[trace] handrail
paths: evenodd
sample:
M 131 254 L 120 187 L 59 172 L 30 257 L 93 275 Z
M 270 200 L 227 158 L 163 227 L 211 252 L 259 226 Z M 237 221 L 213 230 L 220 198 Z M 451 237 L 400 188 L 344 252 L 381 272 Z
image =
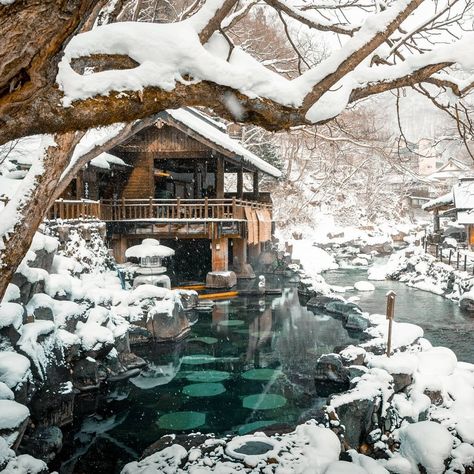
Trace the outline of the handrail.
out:
M 116 221 L 150 219 L 158 220 L 205 219 L 224 219 L 245 220 L 245 208 L 250 208 L 256 210 L 264 210 L 272 212 L 272 204 L 233 198 L 171 199 L 128 199 L 122 198 L 117 200 L 109 199 L 96 201 L 90 200 L 69 200 L 60 199 L 55 201 L 48 214 L 49 219 L 100 219 L 106 221 Z

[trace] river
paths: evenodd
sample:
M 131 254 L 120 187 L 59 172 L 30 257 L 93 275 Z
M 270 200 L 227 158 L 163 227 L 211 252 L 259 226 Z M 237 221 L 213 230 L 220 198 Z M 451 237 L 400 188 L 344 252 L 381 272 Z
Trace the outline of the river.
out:
M 385 313 L 386 301 L 386 293 L 391 290 L 396 291 L 395 320 L 401 322 L 407 322 L 419 325 L 424 329 L 425 336 L 433 345 L 449 347 L 456 353 L 458 360 L 474 363 L 474 345 L 473 341 L 474 329 L 474 317 L 461 311 L 457 303 L 435 294 L 409 287 L 403 283 L 395 281 L 372 281 L 376 291 L 368 292 L 347 291 L 343 297 L 356 296 L 360 297 L 360 301 L 357 302 L 363 310 L 372 313 Z M 324 277 L 329 284 L 341 286 L 352 286 L 355 282 L 367 279 L 367 272 L 363 269 L 340 269 L 324 273 Z

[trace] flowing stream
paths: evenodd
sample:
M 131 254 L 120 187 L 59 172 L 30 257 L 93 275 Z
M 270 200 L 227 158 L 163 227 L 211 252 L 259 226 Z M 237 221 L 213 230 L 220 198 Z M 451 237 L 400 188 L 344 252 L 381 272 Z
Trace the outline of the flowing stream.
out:
M 395 308 L 395 320 L 401 322 L 407 322 L 416 324 L 422 327 L 426 338 L 435 346 L 447 346 L 455 352 L 459 360 L 466 362 L 474 363 L 474 345 L 473 341 L 474 327 L 474 314 L 470 315 L 461 311 L 457 303 L 435 294 L 409 287 L 403 283 L 395 281 L 372 281 L 376 290 L 372 292 L 346 292 L 343 297 L 356 296 L 360 297 L 360 301 L 357 302 L 363 310 L 372 313 L 385 313 L 386 301 L 386 293 L 392 289 L 397 294 Z M 328 283 L 341 286 L 352 286 L 355 282 L 367 279 L 367 271 L 360 269 L 340 269 L 325 273 L 324 277 Z

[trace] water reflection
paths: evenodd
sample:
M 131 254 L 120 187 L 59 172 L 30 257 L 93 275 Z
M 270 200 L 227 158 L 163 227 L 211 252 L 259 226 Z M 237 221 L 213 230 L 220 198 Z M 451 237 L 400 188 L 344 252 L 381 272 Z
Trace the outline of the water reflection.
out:
M 96 466 L 106 454 L 100 447 L 114 445 L 114 469 L 107 465 L 108 472 L 119 472 L 119 467 L 132 459 L 131 453 L 139 452 L 168 432 L 185 433 L 195 430 L 219 434 L 232 433 L 245 433 L 253 429 L 279 424 L 295 425 L 303 412 L 313 409 L 315 389 L 313 378 L 316 360 L 323 352 L 331 352 L 337 346 L 354 342 L 338 320 L 324 315 L 315 315 L 300 305 L 295 288 L 286 288 L 280 297 L 242 297 L 219 303 L 208 313 L 200 313 L 189 337 L 178 344 L 149 344 L 135 349 L 136 354 L 148 361 L 148 367 L 140 376 L 115 387 L 101 396 L 93 416 L 95 421 L 88 425 L 89 418 L 78 424 L 72 447 L 72 456 L 68 459 L 69 466 L 90 462 Z M 114 421 L 108 424 L 96 424 L 97 420 L 110 420 Z M 120 445 L 126 446 L 118 456 L 115 448 Z

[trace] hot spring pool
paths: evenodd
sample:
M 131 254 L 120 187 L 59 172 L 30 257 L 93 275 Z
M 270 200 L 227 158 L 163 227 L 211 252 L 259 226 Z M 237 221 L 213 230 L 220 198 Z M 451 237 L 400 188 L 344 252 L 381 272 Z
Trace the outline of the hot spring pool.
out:
M 321 354 L 334 351 L 335 347 L 359 342 L 350 336 L 338 319 L 323 315 L 316 316 L 300 305 L 296 289 L 290 287 L 283 290 L 282 296 L 261 298 L 255 297 L 242 297 L 218 303 L 211 312 L 200 312 L 189 337 L 177 345 L 150 344 L 133 351 L 149 362 L 149 367 L 138 377 L 114 386 L 99 395 L 95 394 L 81 396 L 77 410 L 77 419 L 55 467 L 62 473 L 83 472 L 119 472 L 124 464 L 139 457 L 145 448 L 165 434 L 199 432 L 220 435 L 229 433 L 244 434 L 256 429 L 276 425 L 295 425 L 305 412 L 323 404 L 325 400 L 316 396 L 313 376 L 317 359 Z

